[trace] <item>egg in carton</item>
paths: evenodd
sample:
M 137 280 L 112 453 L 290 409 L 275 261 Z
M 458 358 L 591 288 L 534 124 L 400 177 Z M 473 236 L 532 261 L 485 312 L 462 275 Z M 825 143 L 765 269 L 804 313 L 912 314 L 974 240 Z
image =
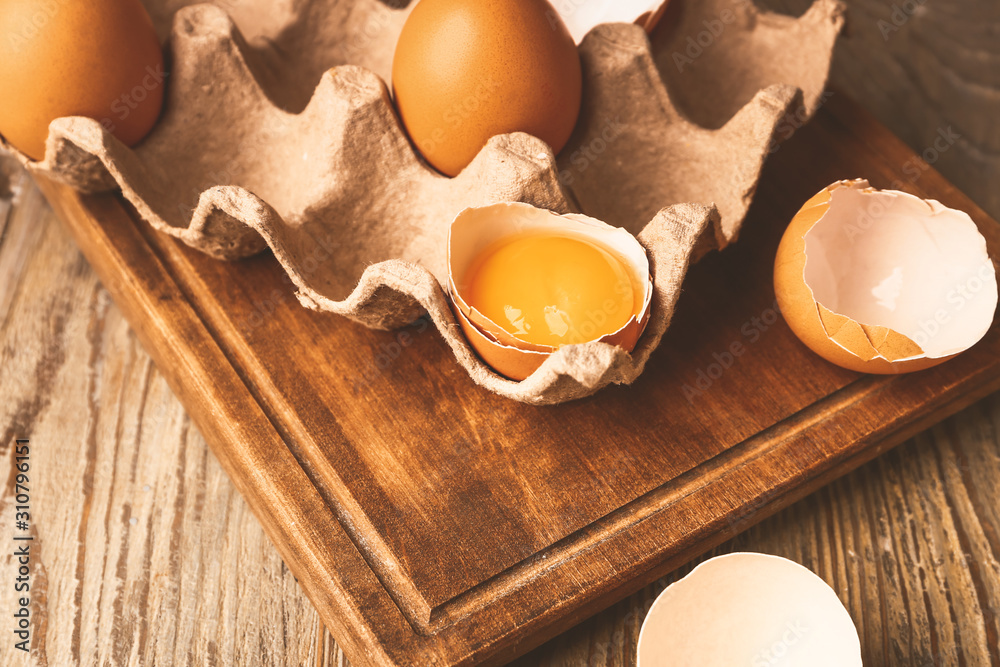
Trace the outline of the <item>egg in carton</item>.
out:
M 282 2 L 218 0 L 215 4 L 195 4 L 182 0 L 145 0 L 159 35 L 167 42 L 171 66 L 163 114 L 150 135 L 133 149 L 123 145 L 98 122 L 84 117 L 59 118 L 50 125 L 44 159 L 36 162 L 3 143 L 29 169 L 89 192 L 119 188 L 149 225 L 213 256 L 233 260 L 270 249 L 290 277 L 304 306 L 343 315 L 372 328 L 396 328 L 427 312 L 461 364 L 478 384 L 506 397 L 533 404 L 558 403 L 587 396 L 609 384 L 634 382 L 667 328 L 690 260 L 734 241 L 753 196 L 765 158 L 790 125 L 810 117 L 821 102 L 834 42 L 843 22 L 843 6 L 836 0 L 818 0 L 798 19 L 760 10 L 749 0 L 672 0 L 668 3 L 554 2 L 579 42 L 584 94 L 579 119 L 568 144 L 556 156 L 545 142 L 523 133 L 495 136 L 457 177 L 446 178 L 429 167 L 414 150 L 395 112 L 388 86 L 394 47 L 411 8 L 377 0 Z M 560 213 L 580 212 L 634 233 L 648 252 L 654 287 L 646 330 L 632 353 L 600 341 L 561 347 L 525 379 L 517 382 L 498 375 L 479 359 L 463 336 L 448 300 L 447 240 L 450 222 L 464 209 L 500 202 L 522 202 Z M 660 21 L 651 38 L 641 24 L 589 22 L 624 12 L 643 14 L 647 26 Z M 308 261 L 318 244 L 332 252 L 333 259 L 316 268 Z

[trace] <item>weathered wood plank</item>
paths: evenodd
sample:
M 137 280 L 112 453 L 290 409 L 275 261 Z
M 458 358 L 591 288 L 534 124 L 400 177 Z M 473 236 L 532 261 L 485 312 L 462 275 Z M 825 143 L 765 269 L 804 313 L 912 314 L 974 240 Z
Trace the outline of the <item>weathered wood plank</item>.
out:
M 993 395 L 720 546 L 709 555 L 739 551 L 758 551 L 784 556 L 807 565 L 832 585 L 848 608 L 860 631 L 865 664 L 924 667 L 1000 664 L 1000 541 L 1000 395 Z M 694 562 L 513 663 L 518 667 L 621 667 L 634 664 L 639 624 L 657 594 L 703 559 Z
M 836 49 L 830 83 L 852 95 L 913 149 L 993 216 L 1000 219 L 1000 190 L 994 185 L 1000 177 L 1000 127 L 995 120 L 1000 114 L 1000 3 L 989 0 L 843 0 L 849 9 L 847 28 Z M 761 5 L 791 13 L 802 13 L 812 0 L 757 0 Z M 924 164 L 916 163 L 910 167 L 915 175 L 925 170 Z
M 30 184 L 18 181 L 23 191 L 0 244 L 0 274 L 13 276 L 3 314 L 4 354 L 0 382 L 6 396 L 24 399 L 9 404 L 2 422 L 6 442 L 18 431 L 30 433 L 37 443 L 52 443 L 35 463 L 45 476 L 38 500 L 39 543 L 45 545 L 38 580 L 44 591 L 41 664 L 346 664 L 248 511 L 102 289 Z M 1000 399 L 993 397 L 716 550 L 747 549 L 787 555 L 813 568 L 837 588 L 861 628 L 867 660 L 875 664 L 990 664 L 997 628 L 997 562 Z M 517 662 L 524 665 L 631 665 L 641 615 L 665 581 L 658 582 Z M 0 646 L 0 661 L 18 658 Z M 10 521 L 3 506 L 0 521 Z M 968 557 L 954 553 L 956 543 Z
M 37 501 L 50 527 L 38 580 L 48 605 L 66 605 L 69 611 L 44 620 L 44 661 L 68 665 L 77 653 L 81 664 L 213 664 L 320 664 L 346 663 L 327 633 L 316 630 L 315 614 L 197 433 L 186 424 L 180 408 L 122 320 L 36 194 L 25 193 L 11 215 L 0 197 L 0 361 L 0 433 L 26 430 L 51 448 L 40 463 L 57 481 L 44 484 Z M 814 568 L 838 589 L 862 631 L 866 665 L 997 665 L 1000 504 L 1000 399 L 994 396 L 750 530 L 718 550 L 747 549 L 787 555 Z M 996 3 L 968 0 L 921 4 L 921 13 L 885 42 L 873 28 L 893 11 L 890 1 L 848 0 L 854 11 L 849 44 L 838 53 L 833 82 L 861 100 L 919 152 L 931 147 L 939 129 L 953 123 L 964 138 L 934 164 L 996 216 L 1000 214 L 996 154 L 997 66 Z M 620 667 L 632 663 L 639 622 L 660 581 L 518 661 L 519 665 L 595 665 Z M 181 526 L 180 552 L 168 549 L 175 522 Z M 0 505 L 0 534 L 11 534 L 7 507 Z M 0 664 L 18 664 L 9 647 L 0 645 Z M 5 589 L 0 606 L 10 608 Z
M 32 534 L 36 536 L 32 594 L 38 664 L 184 665 L 235 664 L 312 664 L 324 634 L 315 612 L 256 521 L 113 303 L 27 176 L 13 177 L 20 194 L 0 241 L 0 392 L 0 447 L 5 485 L 0 507 L 0 535 L 12 536 L 12 439 L 30 436 L 32 449 Z M 0 665 L 23 664 L 22 656 L 6 638 L 0 644 Z M 14 609 L 13 586 L 0 586 L 0 609 Z M 2 572 L 11 573 L 12 550 L 4 549 Z
M 540 412 L 482 393 L 441 359 L 444 347 L 433 337 L 415 337 L 412 348 L 353 395 L 358 351 L 378 349 L 395 334 L 368 332 L 343 320 L 312 314 L 285 298 L 258 324 L 246 326 L 262 297 L 282 292 L 281 274 L 267 257 L 228 265 L 183 248 L 135 223 L 113 197 L 85 198 L 45 182 L 41 184 L 197 424 L 324 619 L 362 665 L 498 664 L 628 594 L 736 532 L 792 502 L 997 387 L 1000 340 L 992 333 L 971 352 L 931 372 L 890 378 L 861 377 L 827 365 L 805 351 L 775 318 L 748 353 L 694 402 L 681 397 L 680 386 L 744 331 L 743 322 L 769 305 L 771 260 L 782 226 L 801 202 L 831 180 L 862 171 L 883 187 L 900 178 L 900 166 L 913 154 L 845 99 L 837 99 L 770 163 L 740 245 L 697 265 L 664 348 L 635 388 Z M 932 171 L 921 180 L 901 186 L 967 209 L 994 242 L 1000 237 L 995 223 Z M 516 498 L 523 487 L 538 500 L 526 505 Z M 607 423 L 616 424 L 613 440 L 603 435 Z M 817 152 L 829 159 L 813 165 Z

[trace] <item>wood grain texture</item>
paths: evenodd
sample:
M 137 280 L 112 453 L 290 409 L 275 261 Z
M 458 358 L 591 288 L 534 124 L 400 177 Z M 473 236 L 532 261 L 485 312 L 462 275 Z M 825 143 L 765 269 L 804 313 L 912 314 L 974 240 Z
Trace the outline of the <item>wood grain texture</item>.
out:
M 3 460 L 9 466 L 12 434 L 31 434 L 39 477 L 33 517 L 43 554 L 35 571 L 40 595 L 35 610 L 41 640 L 35 664 L 184 665 L 320 665 L 341 667 L 348 664 L 232 485 L 66 233 L 27 178 L 15 174 L 14 187 L 21 192 L 11 214 L 10 200 L 0 201 L 0 316 Z M 712 553 L 746 550 L 779 554 L 806 564 L 834 586 L 860 628 L 866 664 L 896 666 L 999 665 L 1000 606 L 1000 395 L 994 395 L 722 545 Z M 689 565 L 617 604 L 514 663 L 519 667 L 624 667 L 633 663 L 640 622 L 658 591 L 690 569 Z M 0 665 L 29 664 L 5 642 L 0 643 Z M 8 483 L 0 513 L 0 535 L 11 535 Z M 12 608 L 10 586 L 0 587 L 1 608 Z M 10 572 L 10 557 L 5 555 L 2 572 Z
M 927 667 L 1000 665 L 1000 589 L 998 485 L 1000 478 L 1000 396 L 994 395 L 747 531 L 713 551 L 711 555 L 736 551 L 757 551 L 785 556 L 809 567 L 835 588 L 859 628 L 865 665 Z M 639 624 L 658 593 L 668 584 L 690 571 L 701 558 L 515 662 L 516 667 L 633 666 Z
M 729 515 L 730 524 L 722 527 L 722 531 L 734 532 L 738 532 L 739 529 L 743 527 L 744 520 L 747 526 L 754 521 L 753 513 L 757 510 L 767 511 L 769 508 L 765 506 L 767 504 L 765 503 L 758 507 L 750 507 L 748 512 L 743 514 Z M 858 579 L 859 574 L 857 570 L 853 570 L 849 567 L 842 565 L 840 570 L 834 568 L 831 570 L 831 574 L 836 575 L 843 575 L 844 581 L 848 582 L 846 590 L 849 593 L 858 594 L 857 589 L 858 583 L 850 583 L 853 578 L 863 582 L 863 579 Z M 875 144 L 868 147 L 878 156 L 880 150 L 889 155 L 893 155 L 894 151 L 898 150 L 898 147 L 894 148 L 895 144 L 891 141 L 885 142 L 885 145 L 879 145 L 880 140 L 878 139 L 878 135 L 873 135 Z M 766 189 L 762 192 L 761 197 L 764 206 L 772 206 L 776 203 L 774 201 L 768 202 L 768 197 L 775 197 L 781 194 L 787 185 L 783 185 L 769 194 L 768 190 Z M 839 131 L 837 122 L 828 119 L 826 124 L 820 126 L 817 130 L 826 131 L 835 133 Z M 794 162 L 797 158 L 795 151 L 794 145 L 789 145 L 789 147 L 784 149 L 783 148 L 785 157 L 781 159 L 790 160 Z M 989 621 L 990 617 L 987 612 L 982 615 L 984 620 L 982 624 L 988 640 L 991 625 L 990 627 Z M 893 159 L 887 159 L 885 168 L 887 176 L 891 174 L 895 165 Z M 87 507 L 87 503 L 84 503 L 84 517 L 89 525 L 90 510 Z M 637 616 L 637 614 L 633 614 L 625 620 L 631 623 L 638 623 L 639 619 L 637 618 L 631 618 Z M 949 600 L 949 604 L 952 604 L 954 599 L 954 595 L 949 588 L 949 592 L 945 599 Z M 66 302 L 68 307 L 78 304 L 78 299 L 73 299 Z M 266 651 L 262 651 L 260 655 L 254 655 L 250 662 L 257 659 L 263 659 L 262 657 Z M 112 291 L 120 290 L 122 286 L 120 285 L 110 285 Z M 832 544 L 830 547 L 830 554 L 831 558 L 836 553 L 835 548 Z M 138 642 L 134 641 L 128 644 L 131 646 L 137 646 L 141 644 L 145 646 L 144 642 Z M 294 559 L 297 555 L 294 553 L 287 553 L 286 551 L 285 555 Z M 123 659 L 131 653 L 125 653 L 116 657 L 119 659 Z M 252 505 L 255 501 L 253 493 L 252 492 L 249 497 Z M 320 650 L 320 646 L 311 642 L 307 644 L 311 646 L 316 645 L 316 650 Z M 617 636 L 613 630 L 609 636 L 612 638 Z M 88 396 L 93 397 L 92 389 L 88 392 Z M 247 660 L 246 654 L 240 657 L 245 661 Z M 108 214 L 113 216 L 113 212 L 109 209 Z M 324 651 L 323 655 L 328 655 L 325 648 L 322 650 Z M 140 324 L 140 327 L 145 328 L 146 324 Z M 214 264 L 209 264 L 205 266 L 217 266 Z M 150 336 L 150 332 L 147 331 L 145 335 Z M 864 608 L 862 609 L 868 609 L 868 602 Z M 211 322 L 212 318 L 210 316 L 207 321 Z M 323 647 L 327 646 L 327 644 L 324 640 Z M 835 576 L 832 580 L 835 584 L 836 581 Z M 128 424 L 127 420 L 121 423 Z M 244 493 L 246 493 L 247 489 L 243 489 Z M 988 605 L 983 608 L 989 609 Z M 623 636 L 622 642 L 626 641 Z M 287 545 L 283 545 L 287 550 Z M 717 266 L 716 268 L 717 272 L 719 270 Z M 876 176 L 878 172 L 876 168 Z M 92 342 L 90 346 L 94 346 Z M 130 391 L 127 395 L 131 395 Z M 84 580 L 81 576 L 80 580 Z M 621 646 L 625 646 L 624 642 Z M 971 609 L 971 606 L 966 608 Z M 633 639 L 634 642 L 634 635 L 632 635 Z M 139 664 L 142 664 L 141 659 Z M 226 465 L 225 461 L 222 462 Z M 818 567 L 816 569 L 822 569 Z M 242 559 L 242 554 L 240 559 Z M 72 646 L 72 641 L 70 645 Z M 317 655 L 316 657 L 321 657 Z M 85 475 L 84 479 L 86 479 Z
M 241 498 L 76 247 L 25 173 L 14 173 L 12 185 L 18 197 L 0 204 L 0 339 L 3 345 L 0 360 L 0 427 L 5 486 L 0 509 L 0 536 L 12 536 L 12 438 L 32 438 L 32 531 L 39 551 L 33 563 L 33 611 L 36 616 L 36 665 L 312 664 L 325 636 L 315 612 Z M 26 664 L 22 655 L 7 641 L 0 642 L 0 665 Z M 0 609 L 14 609 L 13 586 L 0 586 Z M 4 549 L 2 572 L 12 572 L 12 550 Z
M 14 210 L 0 198 L 0 311 L 3 315 L 0 426 L 6 447 L 21 428 L 52 448 L 40 470 L 61 470 L 39 493 L 39 520 L 48 524 L 39 581 L 46 594 L 41 606 L 47 664 L 116 664 L 344 664 L 344 658 L 309 604 L 194 428 L 177 426 L 187 418 L 128 331 L 119 313 L 37 196 L 15 175 L 23 194 Z M 993 396 L 718 548 L 759 550 L 791 557 L 813 568 L 835 587 L 861 629 L 866 665 L 998 665 L 1000 550 L 1000 470 L 1000 400 Z M 918 152 L 931 147 L 938 131 L 960 118 L 963 140 L 934 163 L 997 216 L 995 127 L 996 4 L 970 0 L 929 3 L 886 42 L 873 30 L 881 16 L 891 18 L 892 3 L 852 0 L 850 44 L 839 51 L 833 79 L 867 104 Z M 646 588 L 518 661 L 517 665 L 630 665 L 642 616 L 655 593 L 676 574 Z M 262 320 L 289 296 L 281 292 L 257 303 Z M 147 479 L 157 495 L 155 506 L 135 489 Z M 7 505 L 0 506 L 0 534 L 10 534 Z M 0 645 L 0 664 L 17 664 L 19 657 Z M 71 610 L 49 618 L 50 599 Z M 734 532 L 753 523 L 749 516 L 734 518 Z M 796 8 L 796 0 L 775 0 L 772 4 Z M 924 167 L 912 162 L 917 185 Z M 179 540 L 187 551 L 171 550 L 171 540 Z
M 772 258 L 783 224 L 819 188 L 849 173 L 865 172 L 877 187 L 896 182 L 911 152 L 843 96 L 831 103 L 770 161 L 739 246 L 703 261 L 689 274 L 676 322 L 636 386 L 542 410 L 503 400 L 476 387 L 445 359 L 446 346 L 415 329 L 407 346 L 396 332 L 374 332 L 281 299 L 283 273 L 267 256 L 227 265 L 138 226 L 116 197 L 85 197 L 43 181 L 43 189 L 249 505 L 333 633 L 355 663 L 374 666 L 499 664 L 660 576 L 731 535 L 734 517 L 760 519 L 1000 386 L 1000 329 L 995 327 L 972 351 L 923 374 L 869 378 L 827 365 L 800 346 L 772 308 Z M 933 171 L 920 181 L 898 186 L 970 211 L 998 257 L 1000 227 Z M 692 397 L 689 386 L 742 336 L 745 350 Z M 262 299 L 278 300 L 266 317 L 253 321 Z M 372 374 L 363 358 L 392 357 Z M 817 153 L 828 160 L 803 170 Z
M 1000 3 L 990 0 L 843 0 L 848 7 L 846 31 L 837 45 L 831 73 L 831 85 L 848 92 L 909 145 L 923 159 L 909 166 L 911 173 L 918 174 L 931 164 L 993 216 L 1000 219 L 1000 190 L 994 186 L 1000 177 L 1000 72 Z M 804 12 L 811 0 L 757 0 L 763 6 L 795 14 Z M 939 138 L 943 134 L 955 140 L 945 145 Z

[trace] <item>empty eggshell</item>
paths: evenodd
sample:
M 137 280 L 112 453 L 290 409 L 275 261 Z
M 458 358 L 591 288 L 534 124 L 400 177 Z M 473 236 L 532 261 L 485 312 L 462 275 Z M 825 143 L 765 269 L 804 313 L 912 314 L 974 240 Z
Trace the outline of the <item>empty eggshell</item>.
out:
M 630 273 L 635 286 L 641 286 L 636 295 L 632 316 L 620 329 L 597 339 L 630 352 L 636 345 L 648 321 L 653 291 L 649 262 L 645 251 L 634 236 L 625 230 L 579 214 L 562 215 L 521 203 L 501 203 L 465 209 L 457 216 L 450 228 L 448 243 L 449 290 L 459 323 L 471 345 L 487 364 L 504 376 L 520 381 L 532 374 L 557 348 L 519 340 L 489 318 L 468 304 L 464 296 L 467 286 L 469 270 L 482 252 L 497 241 L 527 232 L 542 231 L 580 238 L 604 247 L 620 260 Z
M 576 42 L 580 43 L 586 34 L 595 26 L 605 23 L 637 23 L 651 33 L 667 5 L 666 1 L 658 0 L 554 0 L 553 3 Z
M 710 559 L 664 590 L 651 607 L 640 631 L 637 654 L 637 667 L 675 667 L 679 665 L 696 665 L 700 667 L 764 666 L 801 667 L 858 667 L 862 665 L 859 636 L 851 617 L 833 590 L 820 578 L 805 567 L 784 558 L 756 553 L 736 553 Z
M 914 371 L 934 366 L 975 345 L 992 325 L 997 306 L 997 278 L 984 238 L 968 214 L 900 191 L 874 189 L 864 179 L 835 182 L 808 201 L 795 216 L 782 238 L 775 261 L 774 284 L 779 307 L 793 332 L 813 351 L 835 364 L 860 372 L 890 374 Z

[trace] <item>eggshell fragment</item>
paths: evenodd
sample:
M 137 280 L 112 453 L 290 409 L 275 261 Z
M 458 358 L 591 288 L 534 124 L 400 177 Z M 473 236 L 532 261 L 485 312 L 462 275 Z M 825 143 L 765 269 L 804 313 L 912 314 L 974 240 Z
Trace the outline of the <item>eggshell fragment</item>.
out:
M 498 240 L 533 231 L 543 231 L 574 236 L 601 245 L 620 259 L 632 275 L 633 285 L 645 287 L 638 290 L 632 317 L 619 330 L 598 339 L 603 342 L 620 347 L 629 352 L 634 348 L 648 321 L 653 292 L 649 261 L 645 251 L 636 238 L 625 230 L 579 214 L 562 215 L 521 203 L 501 203 L 487 206 L 466 209 L 457 216 L 450 228 L 448 244 L 449 290 L 459 323 L 471 345 L 489 366 L 506 377 L 520 381 L 531 375 L 557 348 L 531 343 L 518 339 L 466 302 L 464 297 L 469 269 L 482 251 Z
M 554 4 L 575 41 L 579 44 L 588 32 L 597 25 L 605 23 L 638 23 L 650 33 L 662 15 L 668 3 L 664 1 L 638 0 L 555 0 Z
M 820 578 L 803 566 L 784 558 L 756 553 L 736 553 L 710 559 L 670 586 L 657 598 L 643 623 L 638 640 L 637 667 L 675 667 L 679 665 L 696 665 L 700 667 L 731 667 L 735 665 L 754 667 L 858 667 L 862 665 L 859 636 L 849 614 L 832 589 Z
M 864 179 L 837 182 L 817 194 L 802 207 L 785 232 L 775 260 L 775 293 L 782 312 L 792 331 L 813 351 L 835 364 L 860 372 L 889 374 L 915 371 L 934 366 L 975 345 L 992 325 L 997 306 L 997 278 L 984 238 L 968 214 L 898 191 L 873 189 Z

